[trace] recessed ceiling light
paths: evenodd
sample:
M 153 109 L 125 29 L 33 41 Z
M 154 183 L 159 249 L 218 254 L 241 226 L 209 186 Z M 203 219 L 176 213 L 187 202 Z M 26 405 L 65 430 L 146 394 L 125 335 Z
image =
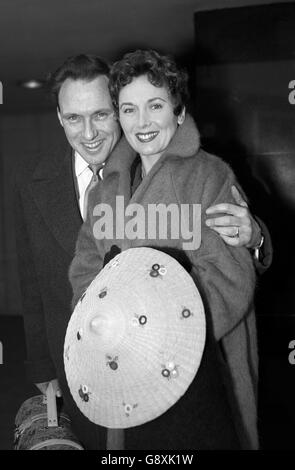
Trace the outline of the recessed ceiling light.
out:
M 24 88 L 31 89 L 35 89 L 42 88 L 44 84 L 44 82 L 40 80 L 32 79 L 31 80 L 27 80 L 25 81 L 19 82 L 19 85 Z

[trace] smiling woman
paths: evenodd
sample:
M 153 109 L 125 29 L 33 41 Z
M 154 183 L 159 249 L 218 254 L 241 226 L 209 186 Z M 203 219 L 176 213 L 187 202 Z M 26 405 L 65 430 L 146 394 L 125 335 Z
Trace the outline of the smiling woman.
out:
M 75 256 L 70 269 L 70 278 L 74 292 L 74 305 L 103 267 L 103 262 L 119 252 L 131 248 L 152 247 L 170 254 L 184 265 L 200 291 L 206 308 L 207 338 L 202 373 L 195 377 L 189 392 L 180 399 L 179 405 L 151 422 L 128 428 L 124 431 L 126 449 L 212 449 L 257 448 L 256 403 L 257 359 L 255 319 L 252 306 L 255 283 L 254 268 L 250 253 L 244 247 L 236 248 L 226 245 L 218 234 L 205 225 L 205 211 L 211 205 L 233 200 L 231 187 L 238 184 L 231 169 L 220 159 L 201 150 L 198 131 L 192 117 L 185 113 L 187 74 L 179 69 L 173 59 L 153 51 L 136 51 L 126 55 L 111 68 L 109 85 L 114 107 L 119 117 L 126 139 L 122 138 L 105 164 L 102 184 L 91 193 L 88 216 L 78 239 Z M 148 220 L 139 237 L 117 229 L 121 219 L 132 225 L 134 231 L 140 227 L 151 207 L 180 208 L 186 205 L 201 207 L 197 228 L 201 234 L 201 242 L 195 247 L 184 246 L 184 235 L 179 233 L 164 237 L 159 235 L 164 218 L 163 214 Z M 97 208 L 100 203 L 111 207 L 113 237 L 94 237 L 98 217 Z M 122 443 L 122 431 L 109 434 L 107 449 L 122 449 L 115 443 L 118 437 Z M 116 203 L 118 197 L 124 199 L 125 217 L 121 217 Z M 133 218 L 135 208 L 140 208 L 135 224 Z M 113 355 L 119 355 L 119 345 L 114 348 Z
M 141 158 L 145 175 L 158 160 L 175 134 L 177 127 L 183 123 L 185 118 L 185 105 L 188 96 L 187 83 L 187 74 L 182 70 L 178 70 L 174 61 L 168 57 L 162 58 L 158 55 L 149 51 L 138 51 L 126 55 L 123 60 L 113 65 L 111 72 L 110 91 L 114 106 L 119 115 L 120 122 L 126 138 L 131 146 L 138 152 Z
M 158 160 L 168 145 L 176 130 L 178 125 L 183 123 L 185 115 L 185 109 L 177 116 L 175 115 L 173 102 L 165 86 L 159 87 L 155 87 L 145 75 L 136 78 L 122 89 L 119 96 L 119 119 L 126 138 L 132 147 L 138 152 L 141 157 L 146 174 L 150 170 L 151 166 Z

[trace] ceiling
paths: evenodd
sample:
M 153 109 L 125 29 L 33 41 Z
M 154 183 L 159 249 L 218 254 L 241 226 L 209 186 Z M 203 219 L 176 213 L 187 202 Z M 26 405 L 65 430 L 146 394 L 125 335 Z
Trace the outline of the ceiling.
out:
M 246 4 L 269 3 L 265 0 L 118 0 L 0 0 L 0 80 L 3 85 L 3 104 L 0 109 L 3 113 L 41 111 L 48 108 L 49 104 L 40 90 L 24 90 L 17 85 L 18 81 L 33 78 L 43 78 L 47 72 L 55 69 L 67 56 L 82 52 L 98 54 L 111 61 L 118 58 L 123 52 L 137 48 L 153 48 L 189 59 L 193 51 L 194 39 L 193 13 L 198 9 L 205 9 L 217 6 L 236 6 Z

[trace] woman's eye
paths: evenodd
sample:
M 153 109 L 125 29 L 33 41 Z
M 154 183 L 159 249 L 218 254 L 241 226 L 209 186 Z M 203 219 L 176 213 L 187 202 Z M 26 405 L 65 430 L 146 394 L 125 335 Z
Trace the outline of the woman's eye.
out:
M 152 109 L 156 110 L 164 108 L 162 107 L 164 106 L 160 103 L 155 103 L 152 105 Z
M 134 110 L 134 108 L 124 108 L 123 110 L 123 114 L 131 114 Z

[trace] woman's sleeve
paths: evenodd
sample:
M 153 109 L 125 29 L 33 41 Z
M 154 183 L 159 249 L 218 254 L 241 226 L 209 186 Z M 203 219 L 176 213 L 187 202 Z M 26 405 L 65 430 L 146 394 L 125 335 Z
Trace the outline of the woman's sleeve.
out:
M 261 247 L 258 251 L 258 258 L 254 255 L 254 261 L 257 272 L 261 275 L 270 267 L 272 263 L 273 253 L 273 249 L 271 237 L 267 227 L 263 221 L 255 215 L 256 220 L 259 225 L 264 239 Z
M 210 183 L 204 186 L 204 196 L 202 200 L 202 219 L 201 244 L 199 248 L 190 252 L 192 268 L 192 275 L 210 312 L 213 323 L 214 337 L 219 340 L 232 330 L 252 309 L 256 278 L 253 260 L 247 248 L 243 247 L 233 247 L 226 245 L 220 236 L 205 225 L 205 211 L 207 207 L 223 202 L 233 202 L 230 187 L 234 184 L 238 186 L 234 176 L 230 169 L 228 167 L 220 185 L 220 174 L 210 174 Z
M 72 304 L 72 309 L 73 309 L 81 296 L 102 268 L 103 266 L 103 260 L 99 252 L 97 244 L 93 234 L 91 219 L 89 210 L 88 216 L 81 228 L 77 240 L 75 254 L 69 270 L 69 279 L 72 286 L 73 293 Z

